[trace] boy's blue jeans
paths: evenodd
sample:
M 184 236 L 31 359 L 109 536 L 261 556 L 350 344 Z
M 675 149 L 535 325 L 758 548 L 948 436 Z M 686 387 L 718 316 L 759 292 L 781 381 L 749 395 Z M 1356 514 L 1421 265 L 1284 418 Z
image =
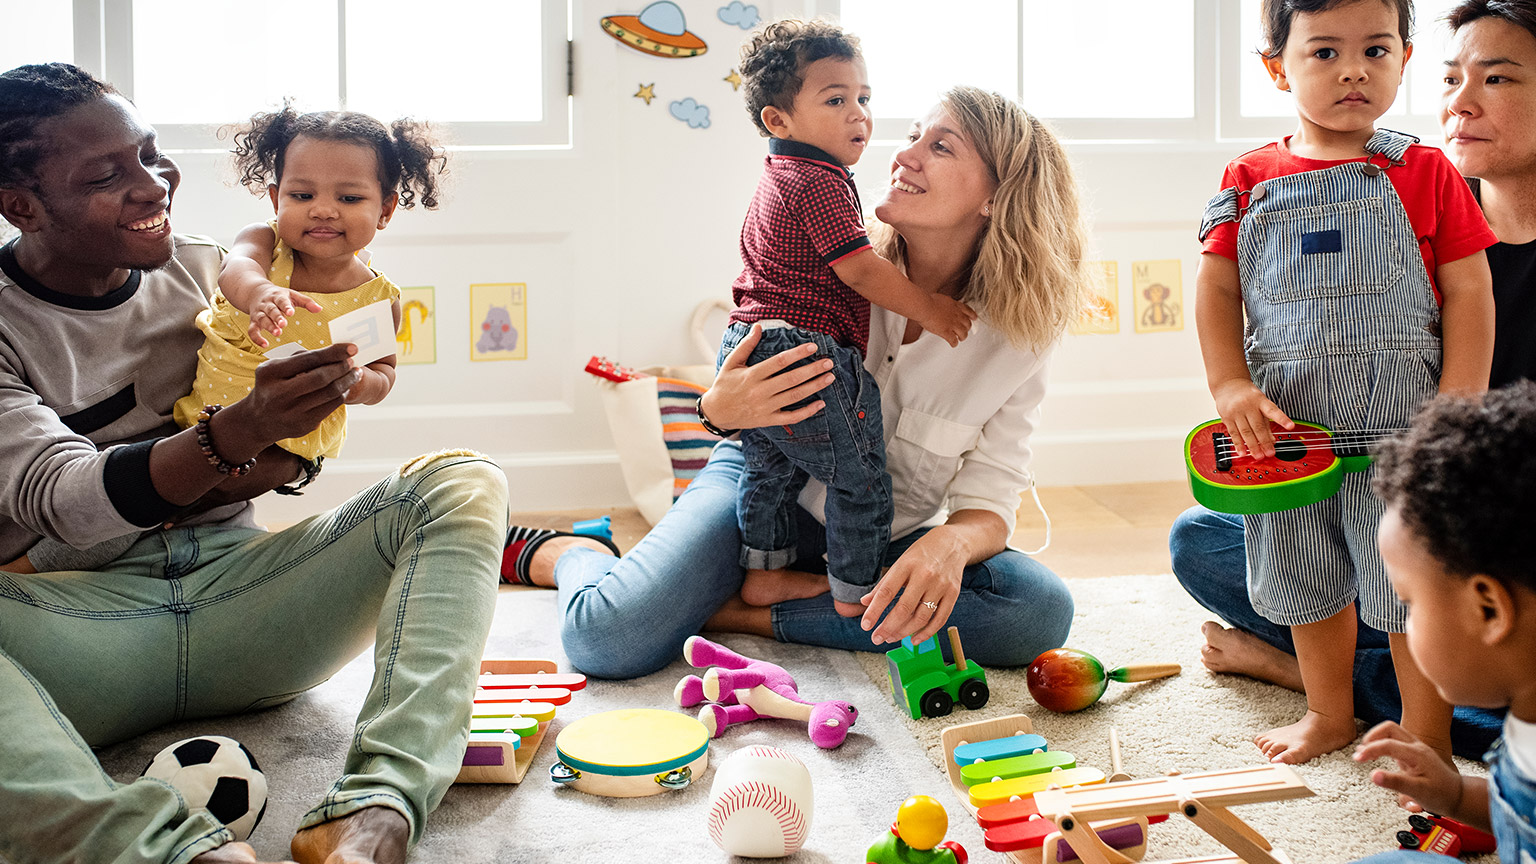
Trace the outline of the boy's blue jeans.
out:
M 878 386 L 864 368 L 862 353 L 816 331 L 765 322 L 761 339 L 748 358 L 749 366 L 810 341 L 821 349 L 795 366 L 826 357 L 832 359 L 835 382 L 804 402 L 821 399 L 827 407 L 798 424 L 744 430 L 740 436 L 747 467 L 741 478 L 738 518 L 742 537 L 741 566 L 748 569 L 781 569 L 796 561 L 798 542 L 796 516 L 799 494 L 810 476 L 826 484 L 827 571 L 833 599 L 854 604 L 877 582 L 893 516 L 891 481 L 885 469 L 884 435 Z M 717 367 L 750 330 L 751 324 L 734 323 L 725 331 Z
M 467 741 L 472 696 L 494 608 L 507 515 L 505 474 L 485 458 L 445 456 L 417 462 L 411 474 L 394 473 L 341 506 L 278 533 L 210 525 L 149 532 L 103 572 L 59 572 L 25 576 L 0 573 L 0 860 L 10 862 L 113 861 L 122 864 L 181 864 L 230 840 L 230 832 L 204 812 L 189 817 L 179 794 L 158 779 L 119 784 L 104 773 L 89 748 L 127 738 L 172 721 L 251 711 L 283 702 L 324 681 L 373 642 L 375 673 L 351 738 L 341 776 L 299 826 L 308 827 L 371 806 L 387 806 L 405 815 L 414 841 L 458 772 Z

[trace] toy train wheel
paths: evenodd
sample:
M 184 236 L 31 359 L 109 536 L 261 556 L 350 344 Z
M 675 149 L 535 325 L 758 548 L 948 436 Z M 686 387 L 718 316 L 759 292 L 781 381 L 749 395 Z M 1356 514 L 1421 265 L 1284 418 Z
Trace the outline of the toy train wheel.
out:
M 924 695 L 921 702 L 922 715 L 926 717 L 937 717 L 949 715 L 953 708 L 953 699 L 941 689 L 935 688 Z
M 977 710 L 985 706 L 989 699 L 989 689 L 985 682 L 977 679 L 972 679 L 962 686 L 959 693 L 959 702 L 969 710 Z

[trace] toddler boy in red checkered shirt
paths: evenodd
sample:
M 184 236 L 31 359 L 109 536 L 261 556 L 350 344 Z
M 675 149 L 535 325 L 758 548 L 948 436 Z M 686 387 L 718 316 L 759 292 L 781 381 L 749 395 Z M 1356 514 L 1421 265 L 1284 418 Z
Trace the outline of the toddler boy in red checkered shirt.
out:
M 872 132 L 867 74 L 857 39 L 829 22 L 786 19 L 764 26 L 743 48 L 740 68 L 750 115 L 769 142 L 769 156 L 743 225 L 740 244 L 744 270 L 732 286 L 736 307 L 721 346 L 721 363 L 758 322 L 764 331 L 746 363 L 750 365 L 807 342 L 816 342 L 821 354 L 832 358 L 835 382 L 813 397 L 825 400 L 826 408 L 799 424 L 747 430 L 741 434 L 746 466 L 741 481 L 738 513 L 743 542 L 741 561 L 749 576 L 786 568 L 798 557 L 796 498 L 810 476 L 827 485 L 825 514 L 828 581 L 838 613 L 851 617 L 863 614 L 861 600 L 880 574 L 893 516 L 878 387 L 863 365 L 872 302 L 910 319 L 954 346 L 965 338 L 976 315 L 953 298 L 921 289 L 871 249 L 849 166 L 860 158 Z

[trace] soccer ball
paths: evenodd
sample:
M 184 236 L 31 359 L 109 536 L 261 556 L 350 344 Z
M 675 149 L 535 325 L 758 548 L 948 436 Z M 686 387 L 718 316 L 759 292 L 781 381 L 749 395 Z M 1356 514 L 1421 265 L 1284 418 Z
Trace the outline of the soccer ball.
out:
M 163 750 L 144 768 L 143 775 L 167 782 L 180 792 L 192 814 L 203 809 L 231 830 L 236 841 L 246 840 L 264 815 L 267 798 L 267 782 L 253 755 L 239 741 L 223 736 L 201 736 L 174 743 Z

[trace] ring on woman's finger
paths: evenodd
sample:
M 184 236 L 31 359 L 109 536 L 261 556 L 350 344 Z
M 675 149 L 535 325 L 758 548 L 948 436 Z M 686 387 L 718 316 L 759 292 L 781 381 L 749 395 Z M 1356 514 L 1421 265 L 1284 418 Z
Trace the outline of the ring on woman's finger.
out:
M 932 601 L 924 601 L 921 605 L 931 611 L 936 611 L 939 607 L 939 603 Z

